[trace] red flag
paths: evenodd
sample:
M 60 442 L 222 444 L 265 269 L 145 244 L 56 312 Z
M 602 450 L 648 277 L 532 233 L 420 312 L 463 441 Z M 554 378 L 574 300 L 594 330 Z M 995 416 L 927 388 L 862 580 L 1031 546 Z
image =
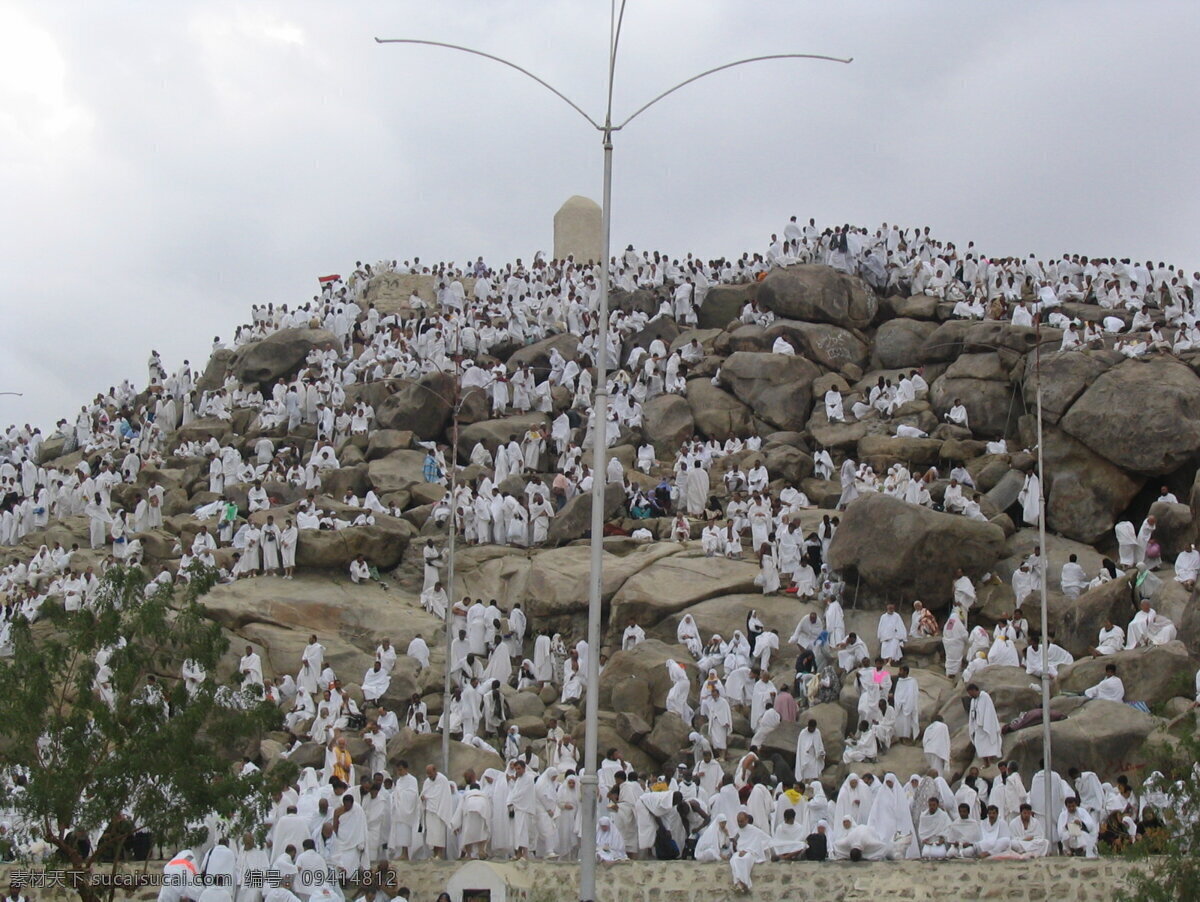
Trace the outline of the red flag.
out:
M 341 276 L 337 274 L 332 274 L 334 275 L 330 275 L 319 277 L 318 280 L 322 284 L 341 280 Z

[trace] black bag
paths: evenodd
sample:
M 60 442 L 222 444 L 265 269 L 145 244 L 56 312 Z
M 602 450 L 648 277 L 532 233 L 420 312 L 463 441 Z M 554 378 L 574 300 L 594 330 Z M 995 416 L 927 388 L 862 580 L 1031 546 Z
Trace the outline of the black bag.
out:
M 662 861 L 679 859 L 680 854 L 679 847 L 669 832 L 660 820 L 656 819 L 657 825 L 654 849 L 656 859 Z

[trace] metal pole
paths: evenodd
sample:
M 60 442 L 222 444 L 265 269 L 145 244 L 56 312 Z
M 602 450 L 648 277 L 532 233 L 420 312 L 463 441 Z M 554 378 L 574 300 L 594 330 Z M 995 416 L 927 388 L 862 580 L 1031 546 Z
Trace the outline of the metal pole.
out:
M 1047 842 L 1051 843 L 1054 830 L 1052 804 L 1052 748 L 1050 706 L 1051 695 L 1048 665 L 1048 647 L 1049 641 L 1047 591 L 1046 507 L 1045 500 L 1046 488 L 1045 484 L 1043 450 L 1043 396 L 1040 370 L 1041 318 L 1039 313 L 1035 335 L 1035 363 L 1037 438 L 1037 461 L 1039 485 L 1039 527 L 1041 610 L 1040 614 L 1041 630 L 1042 666 L 1041 685 L 1042 699 L 1044 804 L 1046 817 L 1045 830 Z
M 453 608 L 455 601 L 454 587 L 456 536 L 456 512 L 457 464 L 459 433 L 458 375 L 456 371 L 454 403 L 452 415 L 452 458 L 449 465 L 450 473 L 450 507 L 448 543 L 447 598 L 444 621 L 444 628 L 446 655 L 442 720 L 439 724 L 442 728 L 442 771 L 450 780 L 450 753 L 449 710 L 452 691 L 452 674 Z
M 591 524 L 591 566 L 589 579 L 587 688 L 585 703 L 585 768 L 581 780 L 581 850 L 580 899 L 584 902 L 595 901 L 595 873 L 596 867 L 595 838 L 598 797 L 598 696 L 601 618 L 603 535 L 606 488 L 606 462 L 608 395 L 607 388 L 607 343 L 611 214 L 612 146 L 610 120 L 606 120 L 604 139 L 604 158 L 601 267 L 595 400 L 593 406 L 593 474 Z

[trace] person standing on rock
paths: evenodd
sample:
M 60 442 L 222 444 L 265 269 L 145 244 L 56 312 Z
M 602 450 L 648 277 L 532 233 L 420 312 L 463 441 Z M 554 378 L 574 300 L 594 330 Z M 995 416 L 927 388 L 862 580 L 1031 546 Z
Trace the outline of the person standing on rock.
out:
M 708 472 L 703 468 L 699 462 L 693 462 L 690 469 L 686 463 L 681 463 L 681 475 L 683 484 L 685 509 L 690 517 L 702 517 L 710 489 L 710 481 Z
M 444 774 L 439 773 L 436 767 L 431 764 L 426 767 L 426 779 L 420 793 L 421 813 L 425 844 L 431 848 L 433 859 L 445 859 L 449 835 L 454 818 L 456 803 L 456 795 L 454 786 Z M 532 794 L 532 777 L 528 784 Z M 510 793 L 510 806 L 513 798 Z M 524 767 L 520 765 L 522 772 Z
M 825 628 L 827 635 L 827 647 L 832 648 L 837 648 L 845 642 L 846 638 L 844 615 L 842 606 L 835 596 L 829 596 L 826 601 L 826 606 L 824 618 Z
M 843 463 L 840 470 L 840 480 L 842 492 L 836 505 L 836 510 L 843 510 L 858 497 L 857 480 L 857 463 L 851 458 L 847 458 Z
M 283 571 L 283 579 L 293 580 L 296 560 L 296 553 L 298 541 L 298 531 L 291 518 L 286 518 L 284 527 L 279 533 L 279 541 L 278 539 L 280 565 Z
M 709 691 L 707 728 L 709 735 L 709 739 L 715 759 L 724 760 L 727 747 L 729 734 L 732 728 L 732 710 L 728 701 L 718 688 L 714 687 Z
M 1118 545 L 1119 563 L 1122 568 L 1130 568 L 1140 561 L 1141 548 L 1132 522 L 1126 520 L 1117 523 L 1114 528 L 1115 539 Z
M 884 613 L 880 618 L 877 630 L 877 637 L 880 643 L 880 656 L 889 664 L 893 665 L 899 662 L 903 654 L 903 646 L 908 634 L 902 618 L 896 611 L 894 604 L 888 604 Z
M 920 733 L 919 720 L 920 692 L 917 680 L 910 675 L 910 668 L 906 665 L 901 665 L 894 686 L 894 705 L 896 713 L 895 734 L 896 739 L 915 740 Z
M 968 734 L 977 756 L 983 760 L 984 767 L 991 766 L 999 756 L 1001 751 L 1001 728 L 992 699 L 988 693 L 973 683 L 967 687 L 967 693 L 971 700 L 969 711 Z
M 818 779 L 825 766 L 825 750 L 822 735 L 819 730 L 816 719 L 809 719 L 805 729 L 799 732 L 797 743 L 795 773 L 797 779 L 806 783 Z
M 441 551 L 434 545 L 433 538 L 428 538 L 422 551 L 423 565 L 423 586 L 422 591 L 426 592 L 433 588 L 440 578 L 440 569 L 442 565 L 442 558 Z

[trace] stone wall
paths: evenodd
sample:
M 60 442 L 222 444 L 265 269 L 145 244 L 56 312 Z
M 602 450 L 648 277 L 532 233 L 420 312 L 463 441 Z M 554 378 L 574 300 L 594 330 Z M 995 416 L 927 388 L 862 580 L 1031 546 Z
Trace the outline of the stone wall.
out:
M 1058 859 L 984 862 L 770 863 L 756 867 L 752 893 L 741 898 L 765 902 L 816 898 L 825 902 L 879 902 L 884 899 L 908 902 L 959 902 L 963 900 L 1004 900 L 1010 902 L 1082 902 L 1111 898 L 1135 864 L 1121 859 Z M 597 902 L 708 902 L 734 898 L 727 864 L 628 862 L 599 868 Z M 529 875 L 534 886 L 531 898 L 540 902 L 567 902 L 578 898 L 578 865 L 573 863 L 516 863 L 511 866 Z M 400 884 L 411 888 L 410 902 L 433 902 L 459 866 L 459 862 L 394 863 Z M 33 887 L 26 892 L 31 902 L 65 902 L 78 896 L 62 886 L 55 888 Z M 129 892 L 117 892 L 116 900 L 132 899 L 148 902 L 158 896 L 155 888 L 143 888 Z M 0 866 L 0 887 L 6 887 L 13 866 Z M 150 863 L 149 873 L 161 875 L 161 863 Z

